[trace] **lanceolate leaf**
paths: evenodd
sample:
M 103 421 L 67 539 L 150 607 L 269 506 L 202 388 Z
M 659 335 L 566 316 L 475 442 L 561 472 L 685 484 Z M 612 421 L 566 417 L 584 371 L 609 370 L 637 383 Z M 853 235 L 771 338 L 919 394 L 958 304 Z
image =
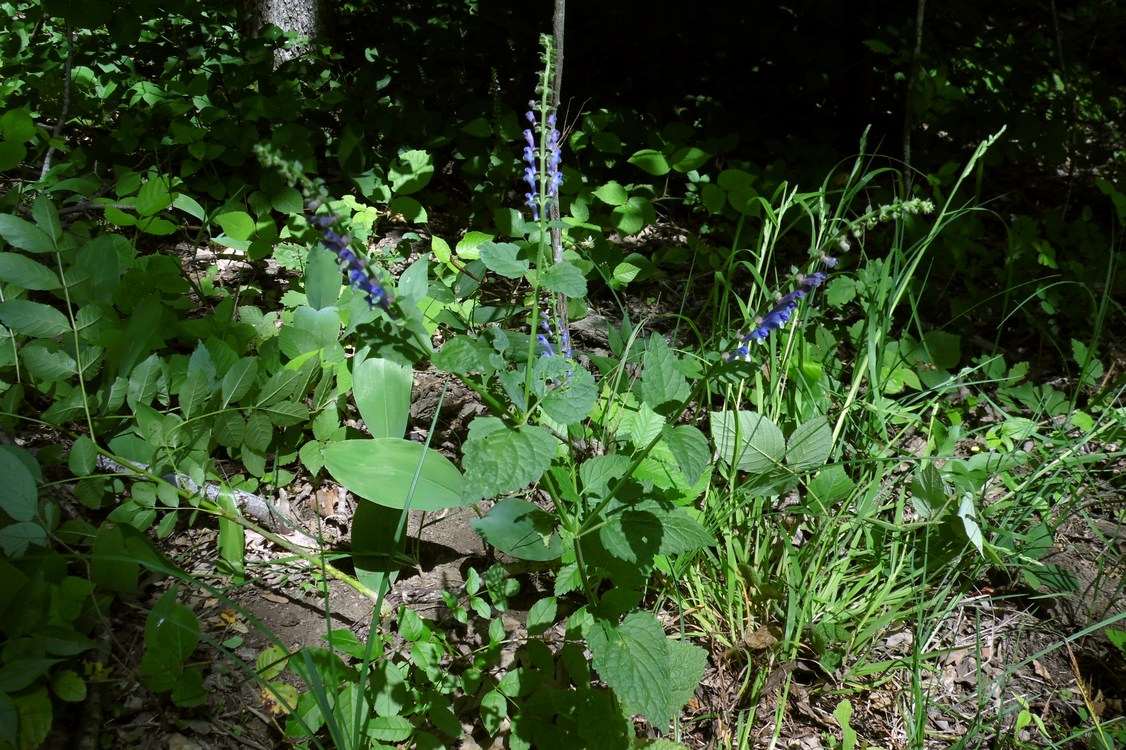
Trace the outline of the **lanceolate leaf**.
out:
M 357 407 L 371 436 L 375 438 L 401 438 L 405 435 L 410 405 L 413 374 L 409 367 L 387 359 L 368 358 L 353 366 L 353 390 Z
M 9 300 L 0 303 L 0 320 L 13 331 L 21 335 L 49 338 L 62 335 L 70 331 L 70 325 L 65 315 L 58 310 L 45 304 L 23 300 Z
M 456 507 L 466 504 L 462 499 L 462 478 L 456 467 L 440 454 L 419 444 L 399 438 L 379 438 L 367 440 L 346 440 L 326 446 L 323 452 L 326 467 L 335 479 L 358 496 L 387 507 L 427 511 Z M 421 459 L 423 465 L 412 497 L 410 492 Z

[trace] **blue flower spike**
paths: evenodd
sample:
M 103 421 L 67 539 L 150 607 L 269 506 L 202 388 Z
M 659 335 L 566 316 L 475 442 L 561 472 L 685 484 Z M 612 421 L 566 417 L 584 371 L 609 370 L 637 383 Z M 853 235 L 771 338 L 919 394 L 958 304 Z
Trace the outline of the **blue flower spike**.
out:
M 755 329 L 739 338 L 738 346 L 724 357 L 729 362 L 750 359 L 750 345 L 755 342 L 763 343 L 772 331 L 780 329 L 790 320 L 800 300 L 806 295 L 825 282 L 828 274 L 819 271 L 807 276 L 798 278 L 797 288 L 778 299 L 774 306 L 758 321 Z M 819 260 L 828 268 L 835 268 L 838 259 L 822 254 Z
M 320 231 L 322 242 L 326 248 L 335 254 L 342 271 L 348 279 L 349 285 L 361 292 L 370 306 L 379 307 L 391 317 L 395 317 L 389 307 L 394 298 L 376 281 L 369 274 L 365 263 L 353 252 L 348 248 L 349 240 L 332 229 L 337 219 L 334 215 L 319 215 L 307 214 L 308 222 Z

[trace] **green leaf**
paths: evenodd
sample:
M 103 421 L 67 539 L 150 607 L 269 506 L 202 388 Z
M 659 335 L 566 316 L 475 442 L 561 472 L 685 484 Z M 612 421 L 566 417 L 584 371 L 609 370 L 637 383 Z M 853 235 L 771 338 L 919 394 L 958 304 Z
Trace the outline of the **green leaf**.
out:
M 23 750 L 28 750 L 40 747 L 47 737 L 52 727 L 53 719 L 53 713 L 52 704 L 47 690 L 44 686 L 37 689 L 16 696 L 14 701 L 19 719 L 18 741 L 15 746 Z
M 796 472 L 818 469 L 827 463 L 831 452 L 832 442 L 832 432 L 825 417 L 816 417 L 799 425 L 790 436 L 787 447 L 786 462 Z
M 408 507 L 412 510 L 430 511 L 467 505 L 462 498 L 462 478 L 456 467 L 442 455 L 417 443 L 399 438 L 378 438 L 366 440 L 347 440 L 326 446 L 323 452 L 326 467 L 335 479 L 358 496 L 387 507 L 402 509 Z M 409 495 L 421 459 L 422 465 L 413 497 Z
M 701 199 L 704 206 L 710 214 L 717 214 L 721 212 L 726 205 L 727 197 L 727 193 L 720 187 L 711 183 L 706 183 L 702 186 L 701 193 Z
M 459 258 L 466 260 L 474 260 L 480 258 L 480 252 L 479 247 L 484 243 L 493 239 L 492 235 L 477 231 L 469 231 L 458 242 L 455 248 L 455 252 Z
M 388 211 L 392 217 L 402 217 L 398 220 L 403 220 L 413 223 L 426 223 L 428 219 L 427 213 L 420 202 L 411 197 L 401 196 L 397 196 L 388 203 Z
M 629 197 L 627 192 L 620 184 L 615 181 L 611 181 L 594 189 L 593 194 L 605 203 L 612 206 L 620 206 L 625 204 Z
M 68 467 L 75 476 L 88 476 L 93 472 L 97 455 L 96 444 L 86 435 L 82 433 L 72 445 L 68 461 Z
M 16 521 L 30 521 L 36 517 L 38 497 L 35 478 L 29 469 L 17 456 L 14 451 L 19 449 L 0 449 L 0 477 L 4 478 L 4 491 L 0 493 L 0 508 Z
M 926 520 L 933 520 L 939 518 L 944 512 L 949 501 L 949 491 L 938 470 L 932 462 L 928 462 L 921 467 L 918 473 L 912 480 L 911 484 L 912 502 L 916 511 Z
M 50 235 L 34 224 L 18 217 L 8 214 L 0 214 L 0 237 L 14 247 L 34 253 L 49 253 L 56 251 L 56 246 Z
M 189 195 L 177 193 L 174 197 L 172 202 L 172 206 L 186 213 L 201 222 L 205 221 L 206 217 L 206 212 L 200 203 Z
M 213 220 L 229 238 L 239 241 L 248 240 L 254 233 L 255 228 L 254 221 L 250 215 L 242 211 L 233 211 L 217 216 Z
M 667 424 L 662 427 L 662 439 L 670 451 L 689 485 L 695 485 L 711 461 L 711 452 L 707 439 L 699 429 L 690 425 L 682 425 L 675 428 Z
M 252 357 L 245 357 L 240 359 L 231 366 L 224 375 L 221 385 L 221 400 L 220 407 L 225 409 L 230 403 L 236 402 L 248 393 L 256 379 L 259 360 Z
M 356 405 L 372 438 L 401 438 L 405 435 L 409 413 L 413 380 L 413 370 L 407 366 L 384 358 L 369 358 L 353 365 L 353 391 Z
M 528 501 L 517 498 L 507 498 L 498 502 L 481 518 L 472 520 L 471 525 L 487 542 L 501 551 L 518 559 L 542 561 L 558 559 L 563 553 L 562 543 L 555 529 L 556 518 Z
M 672 168 L 678 172 L 685 173 L 698 169 L 702 166 L 711 158 L 711 154 L 696 147 L 684 147 L 674 152 L 670 158 L 672 164 Z
M 318 310 L 334 306 L 339 298 L 342 284 L 342 275 L 335 255 L 322 246 L 318 245 L 310 250 L 304 273 L 306 297 L 311 308 Z
M 539 405 L 545 415 L 563 426 L 577 424 L 585 419 L 597 402 L 598 396 L 598 387 L 592 375 L 583 368 L 574 368 L 569 382 L 547 390 Z
M 694 695 L 700 686 L 707 663 L 707 652 L 699 646 L 679 640 L 666 640 L 671 668 L 669 679 L 670 701 L 676 712 L 683 708 Z
M 53 692 L 63 701 L 75 703 L 84 701 L 87 694 L 87 686 L 85 680 L 76 672 L 72 670 L 63 670 L 53 675 L 51 683 Z
M 208 374 L 205 370 L 199 369 L 193 371 L 189 371 L 180 388 L 178 394 L 180 409 L 185 418 L 190 418 L 197 415 L 206 405 L 212 393 L 212 381 Z
M 465 374 L 490 370 L 487 363 L 489 355 L 493 350 L 475 337 L 463 335 L 458 335 L 444 343 L 432 359 L 433 365 L 441 371 L 457 374 Z
M 463 465 L 465 472 L 464 498 L 468 502 L 495 497 L 521 489 L 541 478 L 554 457 L 558 442 L 545 428 L 539 426 L 507 427 L 498 419 L 490 417 L 479 417 L 471 423 L 469 437 L 463 447 Z
M 664 630 L 655 617 L 647 612 L 633 612 L 619 625 L 603 620 L 596 622 L 588 637 L 588 645 L 593 656 L 594 667 L 626 707 L 627 711 L 640 713 L 658 730 L 665 731 L 674 714 L 681 707 L 675 705 L 669 680 L 672 666 Z
M 129 379 L 127 390 L 127 400 L 131 408 L 136 412 L 138 405 L 149 405 L 157 392 L 164 374 L 163 367 L 164 363 L 158 355 L 153 354 L 135 367 Z
M 668 402 L 683 402 L 690 394 L 690 388 L 684 376 L 676 367 L 677 357 L 660 334 L 654 333 L 649 340 L 643 359 L 643 367 L 641 378 L 640 394 L 643 401 L 656 410 Z
M 408 719 L 397 716 L 374 716 L 365 718 L 368 736 L 377 741 L 388 743 L 400 743 L 406 741 L 414 731 L 415 727 Z
M 651 202 L 645 197 L 635 196 L 628 199 L 625 204 L 615 207 L 611 213 L 611 225 L 621 233 L 628 236 L 639 232 L 647 223 L 651 223 L 655 218 L 655 212 Z
M 17 253 L 3 252 L 0 256 L 0 279 L 17 287 L 28 290 L 44 291 L 58 289 L 60 284 L 57 274 L 52 270 L 33 260 Z
M 523 277 L 531 265 L 528 260 L 519 258 L 520 247 L 512 243 L 499 243 L 488 241 L 479 245 L 480 258 L 487 268 L 503 277 L 515 279 Z
M 538 635 L 544 632 L 554 623 L 557 616 L 558 606 L 556 597 L 548 596 L 538 600 L 530 607 L 527 617 L 527 629 L 530 636 Z
M 191 609 L 177 602 L 177 591 L 175 587 L 163 594 L 148 615 L 144 629 L 144 637 L 146 648 L 156 652 L 162 652 L 172 659 L 181 663 L 190 657 L 198 644 L 200 637 L 200 625 L 198 619 Z
M 64 314 L 58 310 L 45 304 L 23 300 L 9 300 L 0 303 L 0 320 L 17 334 L 45 338 L 50 338 L 68 333 L 71 329 L 69 322 Z
M 417 192 L 428 184 L 434 173 L 435 169 L 431 155 L 427 151 L 415 150 L 403 152 L 388 168 L 388 176 L 391 181 L 392 190 L 399 195 L 406 195 Z
M 776 468 L 780 463 L 785 452 L 785 442 L 781 431 L 768 418 L 755 412 L 745 411 L 711 412 L 711 432 L 720 460 L 741 470 L 757 474 L 763 474 Z
M 216 504 L 228 514 L 230 518 L 219 517 L 219 533 L 218 548 L 220 559 L 220 571 L 233 575 L 233 583 L 240 584 L 244 582 L 245 562 L 245 530 L 242 524 L 237 521 L 240 515 L 230 488 L 223 484 Z
M 7 556 L 13 558 L 22 557 L 31 545 L 47 547 L 48 541 L 45 529 L 38 523 L 27 521 L 12 523 L 0 528 L 0 547 Z
M 585 297 L 587 292 L 587 286 L 584 274 L 578 267 L 568 261 L 564 261 L 553 265 L 541 274 L 541 280 L 544 287 L 547 291 L 563 294 L 568 297 L 575 298 Z
M 153 178 L 143 183 L 137 195 L 134 205 L 141 217 L 153 216 L 172 204 L 172 197 L 167 183 L 162 178 Z
M 643 149 L 634 153 L 627 161 L 651 175 L 660 176 L 667 174 L 670 170 L 669 164 L 662 153 L 652 149 Z

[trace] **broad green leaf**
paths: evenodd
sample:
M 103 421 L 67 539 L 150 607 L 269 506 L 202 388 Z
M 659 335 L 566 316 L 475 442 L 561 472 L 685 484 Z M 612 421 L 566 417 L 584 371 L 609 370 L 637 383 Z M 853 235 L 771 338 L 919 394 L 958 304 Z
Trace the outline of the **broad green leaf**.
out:
M 22 335 L 47 338 L 63 335 L 71 330 L 70 323 L 62 312 L 45 304 L 23 300 L 9 300 L 0 303 L 0 320 L 14 332 Z
M 384 358 L 369 358 L 353 365 L 353 391 L 356 405 L 372 438 L 401 438 L 405 435 L 411 401 L 411 392 L 413 384 L 413 370 L 407 366 Z
M 670 170 L 669 164 L 665 157 L 661 152 L 651 149 L 643 149 L 636 152 L 628 159 L 629 163 L 633 164 L 649 174 L 656 176 L 661 176 L 667 174 Z
M 500 496 L 523 488 L 540 479 L 554 457 L 558 442 L 545 428 L 537 426 L 525 426 L 515 429 L 506 427 L 498 418 L 479 417 L 471 424 L 469 436 L 463 447 L 463 465 L 465 472 L 464 498 L 468 502 Z
M 52 676 L 51 686 L 54 693 L 65 702 L 77 703 L 85 700 L 87 693 L 87 686 L 85 680 L 76 672 L 72 670 L 62 670 Z
M 326 446 L 323 452 L 326 467 L 335 479 L 358 496 L 387 507 L 413 510 L 430 511 L 467 505 L 462 498 L 462 477 L 456 467 L 442 455 L 417 443 L 399 438 L 378 438 L 361 440 L 347 440 Z M 421 460 L 422 465 L 413 497 L 410 492 Z
M 248 240 L 253 235 L 255 227 L 254 222 L 250 215 L 242 211 L 232 211 L 218 216 L 213 219 L 214 223 L 218 225 L 229 238 L 240 241 Z
M 406 195 L 417 192 L 428 184 L 434 173 L 435 169 L 431 155 L 427 151 L 417 150 L 403 152 L 388 168 L 388 176 L 391 181 L 392 190 L 399 195 Z
M 26 158 L 27 152 L 27 148 L 23 144 L 10 141 L 0 141 L 0 172 L 8 171 L 19 165 Z M 3 739 L 3 734 L 0 730 L 0 739 Z
M 727 192 L 720 187 L 712 183 L 706 183 L 702 186 L 701 193 L 701 199 L 704 206 L 710 214 L 717 214 L 721 212 L 725 206 L 727 201 Z
M 507 498 L 495 504 L 482 518 L 472 520 L 471 525 L 487 542 L 501 551 L 518 559 L 542 561 L 558 559 L 562 554 L 562 543 L 555 529 L 556 518 L 525 499 Z
M 679 640 L 670 639 L 666 640 L 671 668 L 669 677 L 670 699 L 675 713 L 684 707 L 700 687 L 704 671 L 707 665 L 707 652 L 699 646 Z
M 128 382 L 127 393 L 127 400 L 131 408 L 136 412 L 138 405 L 149 405 L 159 389 L 159 385 L 164 376 L 163 361 L 158 355 L 153 354 L 135 367 Z
M 167 654 L 178 661 L 182 662 L 190 657 L 198 644 L 200 636 L 200 625 L 198 619 L 191 609 L 177 602 L 177 589 L 173 587 L 160 597 L 147 617 L 144 630 L 144 637 L 146 648 Z
M 627 192 L 620 184 L 615 181 L 611 181 L 594 189 L 593 194 L 605 203 L 612 206 L 620 206 L 626 203 L 629 197 Z
M 146 217 L 155 215 L 172 204 L 172 197 L 168 185 L 164 179 L 158 177 L 145 181 L 138 192 L 134 205 L 141 217 Z
M 309 410 L 304 404 L 293 401 L 282 401 L 261 408 L 261 412 L 266 414 L 274 425 L 281 427 L 285 427 L 303 423 L 309 419 Z
M 273 425 L 268 416 L 259 411 L 254 411 L 247 417 L 244 444 L 250 449 L 256 451 L 265 451 L 269 446 L 273 437 Z
M 433 365 L 442 371 L 457 374 L 467 374 L 473 372 L 482 372 L 488 369 L 488 357 L 493 350 L 477 338 L 464 335 L 458 335 L 444 343 L 432 359 Z
M 244 357 L 239 360 L 225 372 L 221 385 L 221 409 L 237 401 L 248 393 L 255 382 L 259 363 L 257 359 L 252 357 Z
M 415 732 L 415 727 L 408 719 L 397 716 L 378 716 L 364 717 L 368 736 L 377 741 L 388 743 L 400 743 L 405 741 Z
M 949 501 L 949 491 L 938 470 L 932 462 L 928 462 L 921 467 L 911 483 L 912 502 L 916 511 L 926 520 L 934 520 L 942 515 Z
M 632 196 L 625 205 L 614 208 L 611 213 L 611 224 L 619 231 L 627 235 L 635 234 L 645 226 L 654 223 L 656 219 L 656 214 L 652 202 L 647 198 L 640 196 Z
M 339 298 L 342 284 L 342 274 L 334 254 L 319 245 L 310 250 L 305 269 L 305 290 L 309 306 L 316 310 L 333 307 Z
M 568 297 L 575 298 L 585 297 L 587 292 L 587 286 L 585 277 L 581 270 L 572 263 L 564 261 L 553 265 L 541 274 L 541 280 L 544 287 L 547 291 L 563 294 Z
M 597 401 L 598 387 L 592 375 L 583 368 L 574 367 L 569 382 L 561 382 L 559 386 L 550 388 L 544 395 L 539 404 L 545 415 L 562 425 L 570 425 L 577 424 L 587 417 Z
M 528 260 L 519 258 L 520 248 L 513 243 L 498 243 L 489 241 L 483 243 L 479 246 L 480 258 L 487 268 L 503 277 L 515 279 L 523 277 L 531 265 Z
M 0 477 L 4 478 L 4 491 L 0 493 L 0 508 L 16 521 L 31 521 L 36 516 L 38 495 L 34 476 L 28 468 L 17 456 L 14 449 L 10 450 L 0 449 Z
M 645 351 L 641 376 L 640 393 L 642 400 L 656 411 L 667 402 L 681 402 L 688 398 L 690 389 L 685 377 L 676 367 L 677 357 L 660 334 L 655 333 L 651 336 Z
M 413 223 L 424 223 L 428 221 L 427 213 L 421 203 L 413 198 L 405 196 L 397 196 L 388 203 L 388 211 L 392 217 L 396 217 L 400 221 L 405 221 Z
M 699 429 L 690 425 L 681 425 L 675 428 L 667 424 L 662 427 L 662 438 L 671 453 L 689 485 L 694 485 L 700 478 L 711 461 L 711 451 L 707 439 Z
M 23 289 L 41 291 L 59 289 L 60 283 L 57 274 L 49 268 L 31 259 L 19 254 L 10 252 L 2 252 L 0 256 L 0 280 Z
M 528 634 L 532 636 L 538 635 L 544 632 L 554 623 L 557 616 L 558 604 L 555 596 L 547 596 L 535 602 L 528 611 L 527 622 Z
M 665 731 L 674 714 L 682 706 L 674 705 L 673 686 L 669 681 L 672 665 L 664 629 L 653 615 L 647 612 L 633 612 L 619 625 L 605 621 L 597 621 L 588 635 L 588 645 L 593 656 L 594 667 L 626 707 L 627 711 L 640 713 L 658 730 Z
M 87 435 L 82 434 L 73 442 L 68 460 L 68 467 L 75 476 L 86 476 L 93 473 L 97 456 L 97 449 L 95 444 Z
M 832 445 L 832 432 L 825 417 L 815 417 L 799 425 L 790 436 L 787 447 L 786 462 L 796 472 L 818 469 L 828 462 Z
M 19 720 L 18 747 L 22 750 L 40 747 L 46 739 L 52 727 L 54 717 L 51 700 L 46 687 L 42 687 L 18 694 L 14 701 Z
M 26 521 L 8 524 L 0 529 L 0 547 L 7 556 L 13 558 L 18 558 L 23 556 L 31 545 L 47 547 L 48 543 L 46 531 L 42 526 L 34 522 Z
M 670 158 L 672 168 L 678 172 L 685 173 L 698 169 L 711 158 L 711 154 L 696 147 L 684 147 L 674 152 Z
M 741 470 L 757 474 L 762 474 L 777 468 L 785 452 L 785 442 L 781 431 L 768 418 L 755 412 L 745 411 L 711 412 L 711 432 L 720 460 Z
M 20 351 L 20 355 L 29 373 L 35 378 L 47 383 L 65 380 L 77 373 L 77 363 L 53 340 L 35 340 L 24 346 Z
M 469 231 L 458 242 L 455 248 L 455 252 L 460 259 L 467 260 L 474 260 L 480 258 L 480 247 L 483 243 L 493 240 L 492 235 L 477 231 Z
M 206 405 L 212 393 L 212 381 L 206 370 L 198 369 L 188 373 L 180 387 L 178 394 L 180 409 L 185 418 L 190 418 L 199 414 Z
M 206 212 L 201 205 L 192 197 L 188 195 L 177 193 L 174 197 L 172 203 L 173 207 L 183 211 L 202 223 L 206 218 Z
M 0 214 L 0 237 L 14 247 L 34 253 L 49 253 L 56 251 L 56 246 L 50 235 L 34 224 L 11 214 Z

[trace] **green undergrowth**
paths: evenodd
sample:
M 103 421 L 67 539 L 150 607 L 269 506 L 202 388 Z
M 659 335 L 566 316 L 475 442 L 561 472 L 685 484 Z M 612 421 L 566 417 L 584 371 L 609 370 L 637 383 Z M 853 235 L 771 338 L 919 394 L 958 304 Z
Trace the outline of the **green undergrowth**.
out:
M 1105 323 L 1123 311 L 1079 282 L 1021 285 L 1013 264 L 1004 290 L 935 313 L 933 279 L 984 224 L 1000 220 L 966 196 L 1003 134 L 989 135 L 959 168 L 913 183 L 866 146 L 812 188 L 787 179 L 786 165 L 720 160 L 732 144 L 679 122 L 646 130 L 595 106 L 561 133 L 550 89 L 554 52 L 546 39 L 528 115 L 494 102 L 437 124 L 389 85 L 341 72 L 329 47 L 274 70 L 279 35 L 243 38 L 220 9 L 140 19 L 136 28 L 72 15 L 72 30 L 23 4 L 0 4 L 13 27 L 3 39 L 9 75 L 0 91 L 0 432 L 0 473 L 10 485 L 0 502 L 1 606 L 0 747 L 35 748 L 92 686 L 138 682 L 183 716 L 201 715 L 209 699 L 196 655 L 206 644 L 270 696 L 279 735 L 296 747 L 444 747 L 501 736 L 506 747 L 676 747 L 691 736 L 743 748 L 765 724 L 779 740 L 790 702 L 777 699 L 773 716 L 757 708 L 768 690 L 790 695 L 792 664 L 807 664 L 832 697 L 844 747 L 856 747 L 853 706 L 863 692 L 898 680 L 910 746 L 924 747 L 933 729 L 932 681 L 945 627 L 988 573 L 1064 596 L 1078 585 L 1068 571 L 1042 561 L 1061 523 L 1090 506 L 1082 488 L 1111 485 L 1123 437 L 1122 380 L 1104 358 Z M 270 642 L 250 665 L 236 657 L 242 638 L 211 641 L 181 594 L 195 588 L 222 599 L 253 577 L 243 556 L 248 529 L 302 563 L 327 612 L 323 646 L 289 649 L 265 622 L 249 619 Z M 512 626 L 520 582 L 505 564 L 468 572 L 464 589 L 442 593 L 448 620 L 382 606 L 402 567 L 408 515 L 462 508 L 476 511 L 472 526 L 496 554 L 549 571 L 551 585 Z M 348 557 L 243 504 L 248 494 L 270 498 L 299 481 L 339 483 L 357 498 Z M 442 410 L 413 425 L 411 396 L 424 369 L 471 391 L 483 407 L 449 454 L 432 445 Z M 963 324 L 992 314 L 1004 310 L 987 342 L 1026 316 L 1042 320 L 1071 378 L 1059 387 L 1041 382 L 1020 350 L 985 346 Z M 139 664 L 108 666 L 97 637 L 152 574 L 169 582 L 146 616 Z M 216 586 L 180 571 L 163 542 L 191 527 L 217 526 Z M 329 578 L 373 599 L 368 638 L 332 624 Z M 632 302 L 671 278 L 685 280 L 683 297 L 651 320 L 631 317 Z M 1026 730 L 1033 715 L 1009 702 L 1000 714 L 982 713 L 966 739 Z M 734 684 L 722 717 L 687 709 L 716 672 Z M 1049 251 L 1019 219 L 1011 225 L 1009 259 Z M 70 108 L 62 133 L 44 128 L 46 94 L 66 88 Z M 1112 737 L 1122 729 L 1091 713 L 1073 736 Z M 365 94 L 382 106 L 374 124 L 357 112 Z M 1099 270 L 1106 290 L 1117 284 L 1114 254 Z M 909 633 L 895 656 L 879 646 L 890 633 Z M 469 623 L 480 640 L 466 647 L 454 629 Z M 674 225 L 679 239 L 638 242 Z M 593 342 L 571 335 L 586 322 L 598 331 Z M 1054 314 L 1086 292 L 1087 309 Z M 401 102 L 403 121 L 378 129 Z M 1121 623 L 1108 614 L 1091 631 Z

